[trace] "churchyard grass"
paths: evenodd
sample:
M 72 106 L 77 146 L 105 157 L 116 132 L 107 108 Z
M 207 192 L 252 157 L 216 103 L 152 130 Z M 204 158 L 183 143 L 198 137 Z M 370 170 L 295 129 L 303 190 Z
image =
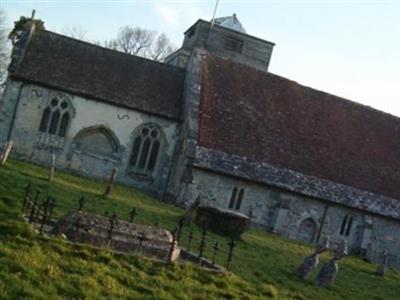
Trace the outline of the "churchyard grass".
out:
M 53 195 L 57 200 L 58 206 L 55 210 L 55 216 L 59 217 L 67 211 L 77 209 L 79 199 L 83 194 L 86 198 L 85 211 L 117 213 L 120 218 L 129 219 L 129 213 L 134 206 L 137 210 L 136 222 L 157 225 L 172 229 L 183 213 L 181 209 L 156 200 L 142 192 L 120 185 L 115 185 L 112 194 L 107 198 L 100 196 L 104 191 L 104 182 L 57 171 L 51 184 L 47 180 L 47 169 L 39 166 L 10 159 L 0 170 L 0 299 L 11 299 L 266 299 L 270 298 L 281 299 L 400 299 L 400 272 L 390 269 L 383 279 L 373 274 L 377 267 L 354 257 L 345 258 L 339 262 L 340 269 L 336 283 L 332 288 L 317 288 L 312 280 L 305 282 L 298 280 L 294 274 L 302 259 L 313 251 L 310 247 L 278 236 L 253 229 L 246 233 L 236 247 L 232 264 L 233 274 L 218 274 L 201 269 L 192 264 L 165 264 L 151 259 L 135 256 L 111 253 L 106 249 L 94 249 L 87 246 L 69 244 L 60 239 L 50 239 L 40 236 L 22 219 L 20 211 L 25 187 L 29 182 L 42 190 L 42 195 Z M 322 263 L 332 254 L 326 253 L 322 256 Z M 193 226 L 196 236 L 200 235 L 199 231 Z M 210 256 L 210 244 L 205 252 Z M 187 233 L 181 238 L 184 244 Z M 213 240 L 217 236 L 211 235 L 208 239 Z M 221 255 L 218 260 L 224 261 Z

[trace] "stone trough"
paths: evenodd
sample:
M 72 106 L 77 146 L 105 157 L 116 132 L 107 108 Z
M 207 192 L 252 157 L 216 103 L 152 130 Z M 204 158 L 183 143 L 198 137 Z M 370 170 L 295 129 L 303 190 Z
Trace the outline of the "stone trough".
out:
M 102 247 L 106 246 L 114 250 L 129 253 L 139 253 L 143 255 L 165 260 L 169 259 L 173 237 L 168 230 L 154 226 L 142 225 L 116 219 L 110 232 L 111 225 L 110 218 L 95 214 L 86 213 L 77 211 L 79 212 L 71 212 L 63 216 L 55 225 L 52 231 L 53 234 L 58 235 L 64 234 L 70 241 L 90 244 L 96 247 Z M 180 248 L 175 244 L 172 254 L 171 261 L 178 260 L 180 253 Z

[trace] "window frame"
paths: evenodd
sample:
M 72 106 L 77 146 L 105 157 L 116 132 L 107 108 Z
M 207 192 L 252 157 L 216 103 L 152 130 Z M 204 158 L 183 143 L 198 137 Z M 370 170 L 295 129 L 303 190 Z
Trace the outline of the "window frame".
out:
M 342 219 L 341 225 L 339 231 L 339 235 L 348 237 L 351 233 L 354 221 L 354 216 L 350 214 L 345 214 Z
M 131 145 L 127 168 L 128 174 L 135 175 L 149 179 L 151 179 L 157 171 L 165 144 L 164 139 L 164 135 L 162 129 L 157 125 L 150 123 L 139 126 L 134 132 Z M 148 148 L 143 152 L 144 147 Z M 146 146 L 145 142 L 148 142 L 148 146 Z
M 42 134 L 55 137 L 61 139 L 65 139 L 69 129 L 74 114 L 74 110 L 72 104 L 67 97 L 60 95 L 56 95 L 50 97 L 48 102 L 46 106 L 42 111 L 40 122 L 39 126 L 38 131 Z M 65 125 L 65 118 L 67 116 L 68 119 Z
M 233 37 L 226 37 L 224 43 L 224 49 L 230 51 L 237 53 L 243 53 L 244 45 L 244 41 L 240 39 Z
M 244 188 L 243 188 L 235 186 L 232 189 L 230 199 L 228 205 L 228 207 L 229 209 L 238 211 L 240 210 L 243 203 L 245 192 Z

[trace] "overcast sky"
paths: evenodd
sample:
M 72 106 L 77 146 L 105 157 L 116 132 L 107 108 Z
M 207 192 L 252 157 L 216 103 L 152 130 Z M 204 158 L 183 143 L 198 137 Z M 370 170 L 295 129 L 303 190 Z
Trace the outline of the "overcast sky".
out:
M 360 102 L 400 117 L 400 0 L 386 1 L 358 1 L 322 0 L 318 1 L 286 0 L 277 1 L 259 0 L 238 1 L 232 0 L 220 0 L 217 12 L 217 17 L 236 14 L 248 33 L 269 41 L 276 43 L 270 66 L 270 72 L 289 78 L 305 85 Z M 19 1 L 1 0 L 0 5 L 7 13 L 9 28 L 20 15 L 30 16 L 32 9 L 36 9 L 36 17 L 43 20 L 47 29 L 60 32 L 69 26 L 77 26 L 85 32 L 88 39 L 100 41 L 114 37 L 121 26 L 131 25 L 165 32 L 176 45 L 181 45 L 184 31 L 199 18 L 210 20 L 214 9 L 215 1 L 100 1 Z

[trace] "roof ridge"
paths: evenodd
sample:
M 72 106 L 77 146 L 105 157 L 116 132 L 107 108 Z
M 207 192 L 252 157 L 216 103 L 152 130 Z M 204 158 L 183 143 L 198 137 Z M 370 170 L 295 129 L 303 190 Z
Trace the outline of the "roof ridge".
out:
M 86 41 L 75 38 L 65 35 L 52 31 L 44 29 L 38 29 L 34 31 L 33 36 L 36 34 L 40 34 L 41 32 L 45 32 L 51 35 L 53 35 L 57 36 L 61 38 L 68 39 L 91 47 L 100 49 L 100 50 L 114 53 L 116 55 L 124 56 L 139 60 L 141 60 L 168 68 L 173 69 L 182 70 L 183 68 L 175 66 L 161 62 L 150 59 L 135 55 L 126 53 L 116 50 L 111 49 L 104 46 L 98 45 L 91 42 Z
M 266 76 L 270 76 L 275 77 L 291 82 L 296 85 L 309 90 L 332 97 L 334 97 L 341 101 L 349 103 L 356 106 L 362 107 L 365 109 L 383 114 L 387 115 L 390 117 L 400 121 L 400 117 L 373 107 L 341 96 L 315 88 L 309 86 L 298 82 L 298 81 L 267 71 L 260 69 L 254 68 L 245 64 L 221 57 L 218 58 L 229 62 L 233 64 L 237 64 L 260 73 Z M 214 55 L 208 52 L 208 56 L 209 55 L 213 57 L 217 57 Z

